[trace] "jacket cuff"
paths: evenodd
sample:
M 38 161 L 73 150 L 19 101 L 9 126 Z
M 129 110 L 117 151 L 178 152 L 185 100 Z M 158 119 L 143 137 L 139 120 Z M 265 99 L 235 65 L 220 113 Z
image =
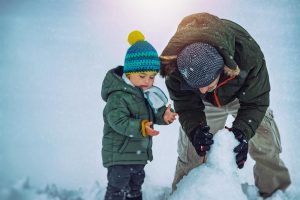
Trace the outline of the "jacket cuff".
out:
M 254 132 L 249 128 L 246 128 L 247 125 L 241 122 L 234 122 L 233 125 L 232 129 L 233 128 L 238 129 L 240 131 L 244 134 L 248 142 L 254 135 L 256 133 Z
M 150 121 L 146 120 L 142 120 L 141 125 L 141 132 L 143 137 L 146 137 L 147 136 L 145 124 Z

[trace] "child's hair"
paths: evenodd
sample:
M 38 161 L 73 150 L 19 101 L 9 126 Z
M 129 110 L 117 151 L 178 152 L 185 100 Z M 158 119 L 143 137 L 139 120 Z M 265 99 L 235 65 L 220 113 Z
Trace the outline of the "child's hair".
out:
M 143 34 L 139 31 L 136 30 L 131 32 L 128 36 L 128 41 L 131 46 L 127 51 L 125 59 L 124 68 L 124 73 L 127 74 L 146 72 L 154 72 L 158 73 L 160 69 L 160 61 L 157 52 L 153 46 L 148 42 L 143 40 L 145 39 Z

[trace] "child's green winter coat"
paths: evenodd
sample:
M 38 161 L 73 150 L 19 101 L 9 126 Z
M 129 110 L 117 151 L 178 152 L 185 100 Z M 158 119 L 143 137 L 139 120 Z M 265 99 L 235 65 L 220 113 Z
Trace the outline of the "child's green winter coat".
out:
M 132 164 L 145 164 L 153 159 L 152 152 L 152 137 L 150 136 L 142 137 L 141 126 L 143 120 L 151 121 L 156 124 L 166 124 L 163 120 L 163 115 L 166 109 L 166 106 L 161 107 L 155 115 L 144 96 L 142 89 L 126 84 L 122 78 L 123 72 L 123 67 L 120 66 L 111 70 L 107 73 L 102 85 L 102 89 L 101 94 L 104 101 L 106 101 L 106 105 L 103 112 L 104 124 L 104 128 L 102 144 L 102 158 L 104 167 L 108 167 L 113 165 Z

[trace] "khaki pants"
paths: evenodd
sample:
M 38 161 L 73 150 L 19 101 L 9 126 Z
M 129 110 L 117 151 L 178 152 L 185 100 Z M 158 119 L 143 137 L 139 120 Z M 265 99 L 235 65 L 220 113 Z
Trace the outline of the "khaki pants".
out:
M 279 153 L 281 153 L 281 145 L 279 132 L 276 124 L 274 120 L 272 110 L 268 109 L 261 123 L 256 132 L 255 136 L 253 136 L 249 142 L 249 154 L 256 162 L 254 166 L 254 174 L 255 184 L 258 188 L 260 193 L 271 194 L 278 189 L 285 189 L 289 186 L 291 182 L 288 170 L 285 166 L 283 162 L 279 157 Z M 176 185 L 183 177 L 183 176 L 188 174 L 190 170 L 202 164 L 202 159 L 197 154 L 194 148 L 182 128 L 180 128 L 178 144 L 178 157 L 175 175 L 172 185 L 172 191 L 176 190 Z M 235 117 L 240 106 L 238 100 L 236 100 L 220 108 L 214 106 L 208 102 L 204 102 L 205 106 L 205 111 L 207 122 L 210 127 L 210 131 L 214 134 L 218 131 L 224 128 L 227 118 L 229 114 Z

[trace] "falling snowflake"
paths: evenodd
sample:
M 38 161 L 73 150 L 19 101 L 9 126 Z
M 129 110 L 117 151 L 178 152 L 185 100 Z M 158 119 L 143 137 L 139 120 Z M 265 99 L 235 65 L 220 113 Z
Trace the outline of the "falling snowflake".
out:
M 257 150 L 261 151 L 263 149 L 260 148 Z
M 136 153 L 138 155 L 142 154 L 141 153 L 141 150 L 137 150 Z

